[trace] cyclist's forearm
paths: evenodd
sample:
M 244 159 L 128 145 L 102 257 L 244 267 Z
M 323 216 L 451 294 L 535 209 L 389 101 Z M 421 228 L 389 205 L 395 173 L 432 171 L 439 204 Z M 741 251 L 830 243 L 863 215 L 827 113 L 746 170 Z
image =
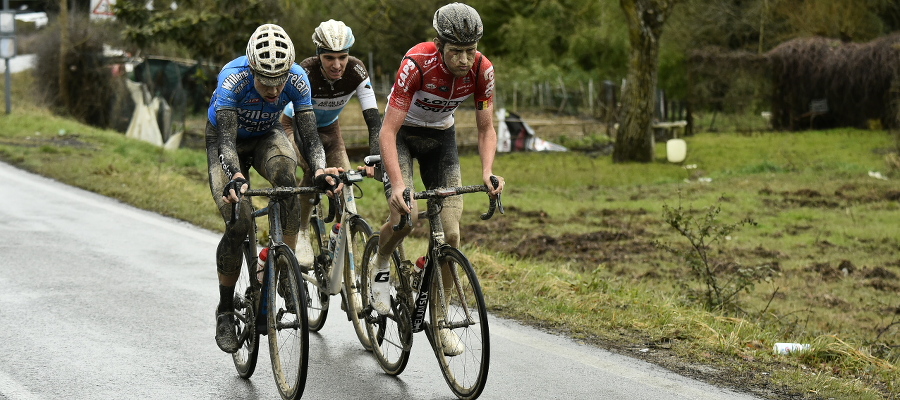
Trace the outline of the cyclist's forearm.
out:
M 407 113 L 389 106 L 388 105 L 379 135 L 380 150 L 382 158 L 382 165 L 392 185 L 396 186 L 405 184 L 402 179 L 402 173 L 400 169 L 399 160 L 397 149 L 397 134 L 406 116 Z
M 490 107 L 486 110 L 480 110 L 476 112 L 476 121 L 479 133 L 478 138 L 478 146 L 482 167 L 483 176 L 487 176 L 492 175 L 492 168 L 495 157 L 497 146 L 497 135 L 493 125 L 492 116 Z
M 294 132 L 294 138 L 301 152 L 313 172 L 326 167 L 326 159 L 324 150 L 316 128 L 316 121 L 312 109 L 299 112 L 295 112 L 294 120 L 296 128 Z
M 240 166 L 238 156 L 236 150 L 236 146 L 238 119 L 236 110 L 220 110 L 216 111 L 216 119 L 219 138 L 218 146 L 219 162 L 221 167 L 225 173 L 226 177 L 230 180 L 234 178 L 235 174 L 240 174 Z
M 380 114 L 376 108 L 370 108 L 362 111 L 363 116 L 368 129 L 369 134 L 370 154 L 372 155 L 376 155 L 380 154 L 379 133 L 382 124 Z

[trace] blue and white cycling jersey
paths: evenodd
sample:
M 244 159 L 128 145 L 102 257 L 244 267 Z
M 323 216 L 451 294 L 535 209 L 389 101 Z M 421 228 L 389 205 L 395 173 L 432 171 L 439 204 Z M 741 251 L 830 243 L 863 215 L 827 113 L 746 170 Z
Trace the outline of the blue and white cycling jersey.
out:
M 355 93 L 358 97 L 363 110 L 372 108 L 377 109 L 376 97 L 366 70 L 361 61 L 354 57 L 350 56 L 343 76 L 335 82 L 327 79 L 322 71 L 321 60 L 317 57 L 311 57 L 304 60 L 300 63 L 307 73 L 310 84 L 313 89 L 312 98 L 313 109 L 316 117 L 317 127 L 321 128 L 332 125 L 337 121 L 340 114 Z M 288 104 L 284 111 L 286 116 L 293 118 L 294 109 L 292 104 Z
M 270 130 L 280 118 L 282 112 L 287 104 L 299 110 L 308 110 L 312 108 L 310 84 L 305 70 L 296 63 L 291 67 L 286 85 L 278 99 L 273 103 L 268 102 L 255 90 L 254 81 L 246 56 L 241 56 L 225 65 L 218 76 L 217 87 L 212 96 L 208 112 L 208 118 L 213 126 L 217 126 L 216 115 L 217 110 L 235 109 L 238 114 L 238 138 L 246 138 L 260 135 Z

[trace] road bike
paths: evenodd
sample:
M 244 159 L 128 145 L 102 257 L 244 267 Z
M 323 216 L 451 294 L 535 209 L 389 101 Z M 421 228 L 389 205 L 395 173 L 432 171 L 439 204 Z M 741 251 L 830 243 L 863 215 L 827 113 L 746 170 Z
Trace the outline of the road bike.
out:
M 373 352 L 383 370 L 390 375 L 398 375 L 406 368 L 415 333 L 425 331 L 446 382 L 456 396 L 462 399 L 475 399 L 481 394 L 487 381 L 490 350 L 489 329 L 485 302 L 475 270 L 466 256 L 459 250 L 445 242 L 440 217 L 443 199 L 450 196 L 489 191 L 485 184 L 428 190 L 414 193 L 404 193 L 408 203 L 413 199 L 428 199 L 425 215 L 429 221 L 430 237 L 423 270 L 415 273 L 412 262 L 406 257 L 403 242 L 392 255 L 390 276 L 391 296 L 391 312 L 382 316 L 370 305 L 370 288 L 369 269 L 374 267 L 374 259 L 378 249 L 379 233 L 373 234 L 366 245 L 361 271 L 362 285 L 364 318 Z M 499 197 L 490 199 L 489 210 L 480 217 L 484 220 L 491 218 L 495 210 L 504 211 Z M 392 229 L 397 230 L 410 223 L 408 216 L 403 216 L 399 224 Z M 499 183 L 492 177 L 495 187 Z
M 314 264 L 310 272 L 302 274 L 309 299 L 308 308 L 309 329 L 315 333 L 323 327 L 327 317 L 332 295 L 341 294 L 341 306 L 352 323 L 357 336 L 364 348 L 368 350 L 371 348 L 364 322 L 361 318 L 360 279 L 359 268 L 366 242 L 372 234 L 372 229 L 365 219 L 357 213 L 354 184 L 363 180 L 363 175 L 356 171 L 349 171 L 339 174 L 339 178 L 344 184 L 343 192 L 330 201 L 329 216 L 323 217 L 323 207 L 316 207 L 309 221 L 309 236 L 314 256 Z M 336 224 L 337 232 L 329 235 L 332 230 L 326 229 L 327 224 L 333 222 L 336 214 L 340 216 Z
M 243 260 L 240 276 L 235 288 L 234 301 L 237 334 L 241 348 L 231 356 L 240 377 L 248 380 L 255 371 L 259 350 L 260 335 L 268 336 L 269 350 L 273 374 L 282 399 L 290 400 L 302 397 L 307 377 L 309 345 L 309 331 L 307 313 L 307 296 L 300 283 L 300 267 L 294 253 L 283 241 L 281 218 L 286 202 L 299 194 L 321 193 L 321 189 L 310 187 L 277 187 L 261 189 L 252 189 L 245 192 L 242 196 L 263 196 L 269 199 L 267 207 L 252 210 L 252 229 L 242 244 Z M 269 228 L 269 242 L 258 257 L 257 248 L 257 217 L 268 216 Z M 264 268 L 258 269 L 259 259 L 264 259 Z M 238 215 L 238 202 L 234 208 L 234 215 Z

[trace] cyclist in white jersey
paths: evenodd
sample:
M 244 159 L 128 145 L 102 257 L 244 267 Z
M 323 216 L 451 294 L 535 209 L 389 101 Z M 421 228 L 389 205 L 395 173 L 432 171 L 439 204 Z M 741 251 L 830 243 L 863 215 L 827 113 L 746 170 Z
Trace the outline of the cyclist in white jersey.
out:
M 312 104 L 316 119 L 318 135 L 324 148 L 327 165 L 336 166 L 349 171 L 350 165 L 340 128 L 339 115 L 355 94 L 360 102 L 363 116 L 369 134 L 370 154 L 379 154 L 377 137 L 381 124 L 381 117 L 378 110 L 375 94 L 371 84 L 367 70 L 359 59 L 349 55 L 349 50 L 356 41 L 351 29 L 342 22 L 331 19 L 320 24 L 311 37 L 316 47 L 316 56 L 307 58 L 300 63 L 308 75 L 312 92 Z M 308 224 L 311 208 L 301 208 L 299 241 L 308 241 Z M 288 103 L 281 120 L 289 136 L 293 130 L 291 120 L 294 114 L 294 103 Z M 301 154 L 298 163 L 303 171 L 301 186 L 308 185 L 311 181 L 308 164 Z M 312 253 L 297 255 L 308 258 L 299 261 L 301 265 L 312 265 Z M 306 202 L 308 197 L 301 196 L 301 201 Z

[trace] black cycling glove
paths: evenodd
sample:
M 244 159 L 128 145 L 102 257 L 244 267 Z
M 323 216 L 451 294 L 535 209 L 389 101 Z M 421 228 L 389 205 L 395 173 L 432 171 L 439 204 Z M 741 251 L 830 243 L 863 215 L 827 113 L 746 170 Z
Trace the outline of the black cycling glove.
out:
M 234 178 L 227 183 L 223 191 L 223 197 L 229 197 L 230 190 L 234 190 L 238 198 L 241 198 L 242 194 L 240 188 L 245 184 L 247 184 L 249 190 L 249 180 L 242 178 Z
M 324 173 L 314 177 L 314 185 L 319 188 L 325 191 L 329 191 L 334 192 L 337 188 L 340 181 L 338 175 Z M 328 183 L 326 177 L 330 177 L 329 176 L 333 178 L 334 184 Z

